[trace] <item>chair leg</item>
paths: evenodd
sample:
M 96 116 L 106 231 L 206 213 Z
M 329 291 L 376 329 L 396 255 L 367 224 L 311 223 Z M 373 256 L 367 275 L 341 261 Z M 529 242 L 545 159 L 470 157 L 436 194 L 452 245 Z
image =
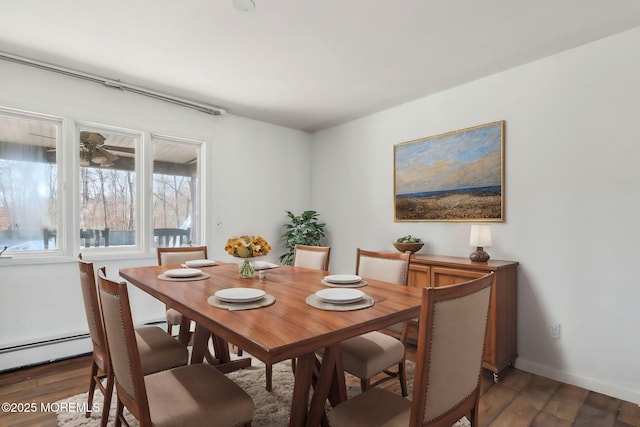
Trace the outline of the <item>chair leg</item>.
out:
M 266 364 L 266 390 L 269 392 L 273 391 L 272 390 L 272 365 L 270 364 Z
M 361 391 L 364 392 L 370 389 L 371 387 L 371 383 L 370 379 L 361 379 Z
M 122 423 L 124 406 L 121 400 L 118 397 L 117 403 L 116 416 L 115 423 L 115 427 L 121 427 Z
M 398 374 L 401 390 L 402 396 L 406 398 L 408 394 L 407 390 L 406 373 L 406 368 L 405 370 L 406 365 L 405 360 L 402 360 L 398 365 Z
M 91 367 L 91 374 L 89 387 L 88 392 L 87 411 L 84 417 L 89 418 L 91 413 L 90 408 L 92 407 L 97 378 L 98 367 L 94 360 Z
M 167 332 L 170 336 L 174 336 L 172 334 L 173 325 L 169 322 L 167 322 Z
M 101 420 L 101 427 L 106 427 L 108 422 L 113 391 L 115 379 L 113 371 L 107 372 L 106 381 L 106 386 L 104 390 L 104 396 L 102 413 Z

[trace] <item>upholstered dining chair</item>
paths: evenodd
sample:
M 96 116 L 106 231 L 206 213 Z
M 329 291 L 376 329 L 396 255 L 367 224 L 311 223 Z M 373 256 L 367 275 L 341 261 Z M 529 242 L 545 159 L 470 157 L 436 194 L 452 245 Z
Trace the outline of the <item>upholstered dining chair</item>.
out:
M 117 393 L 117 427 L 124 419 L 123 414 L 124 406 L 137 419 L 142 427 L 151 426 L 250 426 L 253 417 L 254 403 L 251 397 L 240 387 L 213 366 L 206 364 L 192 364 L 143 376 L 140 353 L 136 344 L 137 338 L 134 331 L 126 283 L 114 281 L 106 278 L 102 269 L 98 271 L 99 292 L 107 341 L 109 348 Z
M 157 247 L 157 255 L 158 265 L 177 265 L 182 264 L 187 261 L 203 259 L 207 259 L 207 246 L 192 246 L 190 247 Z M 179 339 L 184 345 L 188 344 L 191 326 L 191 321 L 175 309 L 166 306 L 167 332 L 171 335 L 173 331 L 173 326 L 179 325 Z
M 334 427 L 417 426 L 450 426 L 464 416 L 468 416 L 472 427 L 478 426 L 478 408 L 482 363 L 487 327 L 493 272 L 483 277 L 459 284 L 423 289 L 422 302 L 420 315 L 416 367 L 411 401 L 387 390 L 376 388 L 358 395 L 336 406 L 329 414 L 330 425 Z
M 330 256 L 330 247 L 303 245 L 296 245 L 294 249 L 294 255 L 293 266 L 298 267 L 309 268 L 319 270 L 328 271 Z
M 103 411 L 101 419 L 101 426 L 106 426 L 109 415 L 109 411 L 114 382 L 99 301 L 95 275 L 93 263 L 81 260 L 83 255 L 79 254 L 78 261 L 81 287 L 86 315 L 93 349 L 87 409 L 92 407 L 96 385 L 104 395 Z M 188 349 L 159 328 L 154 326 L 136 328 L 137 343 L 142 362 L 142 371 L 146 374 L 187 364 L 188 360 Z M 100 375 L 107 377 L 104 385 L 101 381 Z M 86 412 L 86 416 L 90 417 L 90 412 Z
M 387 333 L 373 331 L 341 342 L 344 370 L 360 378 L 363 392 L 392 378 L 397 377 L 400 383 L 402 395 L 407 396 L 405 365 L 405 356 L 406 334 L 401 334 L 402 339 Z M 358 248 L 356 262 L 356 274 L 364 278 L 374 279 L 396 284 L 406 286 L 410 253 L 369 251 Z M 373 383 L 373 377 L 381 373 L 387 374 Z M 394 371 L 389 369 L 396 364 L 398 369 Z M 399 324 L 401 330 L 403 324 Z

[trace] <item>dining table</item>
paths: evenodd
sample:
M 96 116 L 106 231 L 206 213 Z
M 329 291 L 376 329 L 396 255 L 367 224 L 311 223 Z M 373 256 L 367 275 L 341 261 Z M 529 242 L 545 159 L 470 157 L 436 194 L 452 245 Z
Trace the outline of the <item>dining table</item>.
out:
M 215 337 L 222 352 L 227 342 L 237 346 L 266 364 L 273 364 L 290 359 L 296 359 L 294 386 L 292 396 L 289 426 L 317 426 L 326 423 L 325 406 L 327 399 L 333 407 L 347 399 L 345 379 L 339 342 L 365 333 L 382 329 L 418 316 L 421 302 L 421 289 L 364 278 L 357 289 L 363 292 L 370 304 L 325 304 L 316 297 L 316 292 L 341 286 L 328 283 L 325 278 L 330 272 L 282 265 L 263 271 L 262 275 L 251 278 L 240 278 L 237 264 L 216 261 L 214 265 L 199 268 L 202 274 L 187 280 L 169 280 L 163 275 L 167 270 L 182 268 L 178 265 L 146 266 L 120 269 L 119 274 L 124 279 L 145 292 L 181 312 L 196 323 L 191 363 L 201 362 L 209 346 L 209 337 Z M 238 304 L 221 304 L 215 296 L 216 292 L 233 288 L 262 290 L 268 303 Z

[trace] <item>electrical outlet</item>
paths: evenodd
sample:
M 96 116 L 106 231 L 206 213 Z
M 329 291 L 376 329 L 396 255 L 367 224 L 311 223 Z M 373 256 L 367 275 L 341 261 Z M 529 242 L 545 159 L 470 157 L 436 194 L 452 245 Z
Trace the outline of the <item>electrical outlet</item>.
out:
M 557 339 L 559 340 L 561 336 L 561 325 L 562 324 L 559 323 L 551 325 L 550 332 L 551 332 L 551 336 L 553 339 Z

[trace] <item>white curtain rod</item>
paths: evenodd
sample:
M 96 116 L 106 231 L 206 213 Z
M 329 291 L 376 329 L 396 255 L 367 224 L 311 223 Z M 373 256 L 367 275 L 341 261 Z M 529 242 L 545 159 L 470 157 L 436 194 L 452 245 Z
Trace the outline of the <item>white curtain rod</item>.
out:
M 209 114 L 216 115 L 220 115 L 226 113 L 225 109 L 215 106 L 208 105 L 143 88 L 115 80 L 111 80 L 106 78 L 78 71 L 15 55 L 4 52 L 0 52 L 0 59 L 33 67 L 82 79 L 110 87 L 135 93 L 196 110 Z

